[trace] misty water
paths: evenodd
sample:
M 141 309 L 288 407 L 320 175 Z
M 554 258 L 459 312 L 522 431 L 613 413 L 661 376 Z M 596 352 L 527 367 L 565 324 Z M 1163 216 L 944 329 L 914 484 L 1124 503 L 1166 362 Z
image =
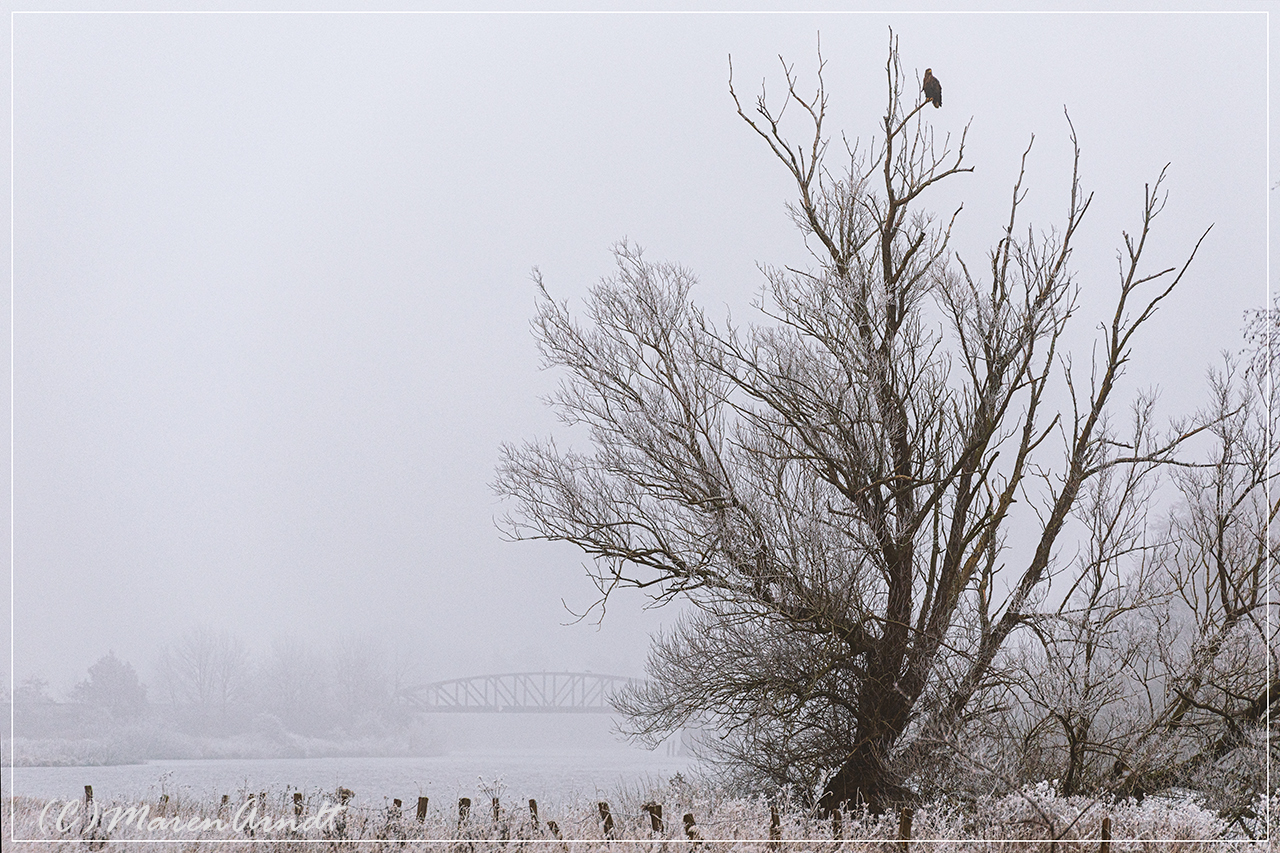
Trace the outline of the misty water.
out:
M 334 792 L 340 785 L 355 791 L 358 804 L 380 806 L 396 797 L 410 804 L 420 796 L 430 796 L 433 810 L 469 796 L 475 803 L 487 803 L 495 790 L 505 803 L 519 804 L 532 798 L 554 804 L 579 796 L 612 795 L 620 791 L 665 784 L 677 773 L 689 773 L 690 758 L 637 749 L 617 748 L 574 751 L 510 751 L 454 754 L 429 757 L 348 757 L 291 759 L 156 760 L 136 765 L 81 767 L 16 767 L 5 781 L 5 793 L 44 798 L 74 798 L 82 796 L 86 784 L 92 785 L 96 798 L 104 800 L 153 801 L 163 794 L 182 799 L 215 800 L 223 794 L 291 790 Z
M 0 785 L 6 795 L 65 799 L 80 798 L 90 784 L 98 801 L 156 802 L 163 794 L 174 800 L 217 802 L 224 794 L 236 799 L 261 792 L 299 791 L 332 799 L 339 786 L 355 791 L 357 805 L 381 808 L 395 798 L 414 805 L 420 796 L 430 797 L 433 809 L 455 809 L 461 796 L 486 805 L 496 794 L 504 804 L 526 803 L 531 798 L 551 804 L 581 797 L 612 796 L 619 792 L 665 786 L 678 772 L 687 777 L 695 760 L 681 753 L 689 745 L 677 734 L 651 750 L 629 741 L 619 731 L 620 720 L 609 713 L 452 713 L 419 715 L 410 722 L 363 741 L 347 738 L 309 739 L 245 729 L 222 736 L 174 733 L 158 716 L 131 729 L 107 726 L 96 734 L 89 723 L 69 728 L 58 737 L 20 739 L 13 750 L 17 767 L 7 768 Z M 116 764 L 93 764 L 105 755 L 121 761 Z M 109 748 L 113 744 L 130 742 L 143 746 Z

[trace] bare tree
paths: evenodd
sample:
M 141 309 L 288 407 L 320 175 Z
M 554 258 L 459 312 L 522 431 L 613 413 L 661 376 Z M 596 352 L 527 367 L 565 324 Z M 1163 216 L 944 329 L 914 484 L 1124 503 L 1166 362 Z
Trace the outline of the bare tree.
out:
M 1280 497 L 1271 491 L 1276 449 L 1268 437 L 1277 427 L 1277 411 L 1266 403 L 1265 376 L 1240 368 L 1229 358 L 1225 367 L 1210 374 L 1211 402 L 1204 415 L 1210 446 L 1201 465 L 1176 468 L 1171 475 L 1181 500 L 1169 520 L 1169 539 L 1159 555 L 1169 588 L 1168 628 L 1160 636 L 1157 681 L 1164 689 L 1148 701 L 1152 713 L 1113 764 L 1115 783 L 1124 793 L 1139 793 L 1194 778 L 1250 742 L 1250 736 L 1280 709 L 1280 659 L 1276 639 L 1275 589 L 1269 591 L 1267 569 L 1280 552 L 1280 544 L 1269 536 L 1280 507 Z M 1244 805 L 1263 790 L 1264 754 L 1257 750 L 1252 792 L 1244 797 Z M 1273 608 L 1268 630 L 1267 607 Z
M 586 429 L 592 450 L 563 450 L 552 440 L 504 447 L 495 488 L 518 504 L 505 529 L 516 538 L 570 541 L 595 558 L 592 574 L 604 598 L 623 585 L 648 590 L 659 603 L 681 595 L 696 606 L 691 615 L 654 642 L 649 686 L 623 699 L 640 736 L 656 736 L 696 718 L 717 724 L 721 754 L 778 783 L 825 780 L 821 807 L 862 800 L 875 810 L 910 796 L 892 769 L 894 758 L 944 744 L 992 678 L 995 658 L 1015 631 L 1029 625 L 1051 576 L 1090 567 L 1059 564 L 1054 547 L 1091 481 L 1116 468 L 1138 483 L 1167 460 L 1186 435 L 1117 437 L 1106 420 L 1137 333 L 1182 278 L 1195 250 L 1176 266 L 1146 271 L 1147 236 L 1163 206 L 1162 177 L 1147 188 L 1135 236 L 1126 235 L 1113 309 L 1092 363 L 1082 375 L 1056 348 L 1076 305 L 1071 246 L 1091 200 L 1080 188 L 1077 149 L 1063 225 L 1044 233 L 1018 223 L 1026 161 L 984 270 L 972 269 L 949 250 L 953 214 L 939 218 L 921 206 L 933 186 L 966 172 L 963 140 L 937 142 L 905 82 L 892 35 L 886 71 L 889 103 L 871 145 L 845 145 L 841 172 L 830 171 L 821 57 L 815 95 L 803 95 L 788 65 L 780 107 L 761 95 L 749 111 L 729 84 L 740 115 L 785 167 L 798 190 L 789 212 L 814 256 L 811 269 L 767 268 L 761 326 L 719 328 L 689 301 L 694 276 L 675 265 L 650 263 L 631 245 L 617 248 L 618 273 L 590 291 L 584 327 L 544 289 L 534 327 L 546 364 L 567 374 L 552 402 L 566 423 Z M 792 144 L 783 125 L 787 109 L 807 123 L 803 144 Z M 1037 533 L 1025 551 L 1005 541 L 1014 524 Z M 1070 405 L 1051 409 L 1053 387 Z
M 249 676 L 248 652 L 239 638 L 226 631 L 217 631 L 203 624 L 189 631 L 177 642 L 162 649 L 157 666 L 160 687 L 173 707 L 199 729 L 225 730 L 244 695 Z
M 384 715 L 390 710 L 393 698 L 393 683 L 386 671 L 386 666 L 380 645 L 374 638 L 343 635 L 335 640 L 332 674 L 338 708 L 344 725 L 350 733 L 357 730 L 366 731 L 371 727 L 378 729 L 382 724 Z
M 994 720 L 973 728 L 969 742 L 994 744 L 1002 779 L 1016 784 L 1031 779 L 1058 779 L 1063 794 L 1102 790 L 1134 796 L 1176 785 L 1197 788 L 1227 816 L 1247 828 L 1256 798 L 1266 792 L 1266 721 L 1276 717 L 1276 636 L 1267 630 L 1267 561 L 1275 558 L 1276 542 L 1267 535 L 1278 506 L 1267 490 L 1276 452 L 1266 441 L 1269 419 L 1276 417 L 1257 381 L 1264 376 L 1228 358 L 1223 368 L 1210 372 L 1211 403 L 1196 420 L 1207 425 L 1199 450 L 1188 462 L 1169 469 L 1164 497 L 1174 501 L 1164 521 L 1148 513 L 1158 496 L 1150 486 L 1134 491 L 1131 469 L 1112 468 L 1092 480 L 1077 511 L 1088 532 L 1084 570 L 1058 605 L 1028 620 L 1031 640 L 1005 662 L 1009 675 L 999 691 L 1004 704 Z
M 330 666 L 326 656 L 312 649 L 310 645 L 294 637 L 277 637 L 272 643 L 270 652 L 258 671 L 258 691 L 263 709 L 279 719 L 292 731 L 311 736 L 316 736 L 328 732 L 336 717 L 335 698 L 332 694 L 332 685 L 335 680 L 329 671 Z

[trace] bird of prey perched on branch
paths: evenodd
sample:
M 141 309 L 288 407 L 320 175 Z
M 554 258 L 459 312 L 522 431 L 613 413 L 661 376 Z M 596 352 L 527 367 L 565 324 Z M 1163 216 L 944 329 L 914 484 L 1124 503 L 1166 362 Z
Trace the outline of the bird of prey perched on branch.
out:
M 926 101 L 931 101 L 935 108 L 940 108 L 942 104 L 942 88 L 940 83 L 937 78 L 932 75 L 931 69 L 926 69 L 925 71 L 922 89 L 924 93 Z

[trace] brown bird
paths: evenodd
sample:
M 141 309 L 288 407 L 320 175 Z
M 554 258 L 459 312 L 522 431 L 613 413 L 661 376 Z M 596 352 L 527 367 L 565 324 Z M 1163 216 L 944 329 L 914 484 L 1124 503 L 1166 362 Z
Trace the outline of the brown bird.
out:
M 940 108 L 942 104 L 942 88 L 938 79 L 932 75 L 931 69 L 926 69 L 925 71 L 922 89 L 924 93 L 926 101 L 931 101 L 935 108 Z

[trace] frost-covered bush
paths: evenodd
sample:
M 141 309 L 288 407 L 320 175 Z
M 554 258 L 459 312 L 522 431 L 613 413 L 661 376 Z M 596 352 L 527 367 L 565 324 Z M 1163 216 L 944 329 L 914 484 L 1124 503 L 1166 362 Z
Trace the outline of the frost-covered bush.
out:
M 983 838 L 1086 839 L 1099 838 L 1103 817 L 1111 817 L 1113 838 L 1121 839 L 1168 840 L 1214 840 L 1226 838 L 1228 834 L 1226 822 L 1197 803 L 1191 796 L 1167 797 L 1149 797 L 1140 803 L 1133 800 L 1114 802 L 1102 798 L 1081 796 L 1063 797 L 1056 795 L 1054 783 L 1044 782 L 1027 786 L 1015 794 L 983 800 L 977 807 Z

